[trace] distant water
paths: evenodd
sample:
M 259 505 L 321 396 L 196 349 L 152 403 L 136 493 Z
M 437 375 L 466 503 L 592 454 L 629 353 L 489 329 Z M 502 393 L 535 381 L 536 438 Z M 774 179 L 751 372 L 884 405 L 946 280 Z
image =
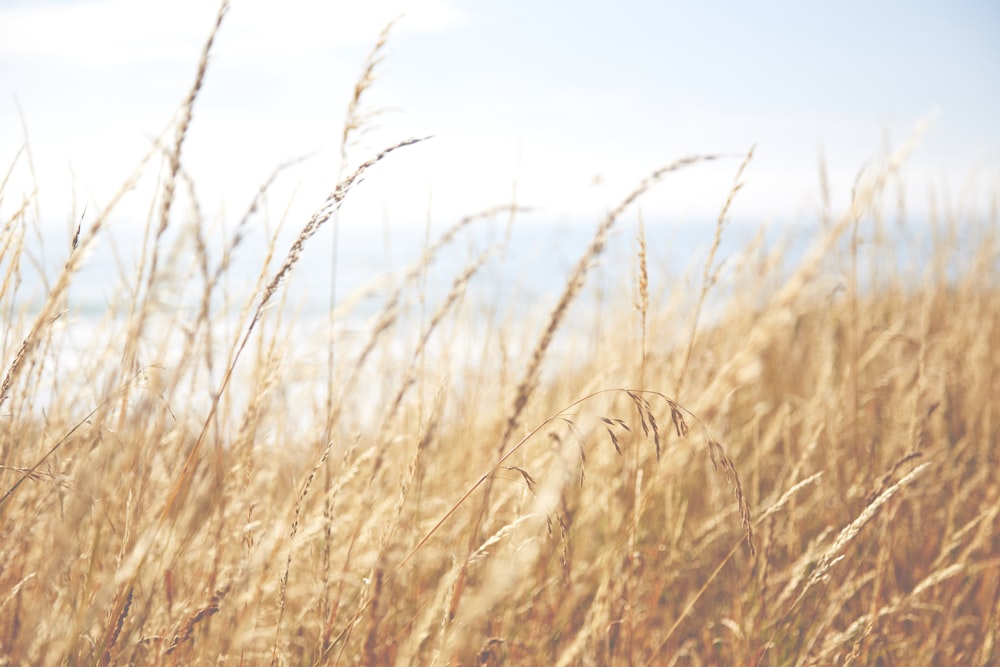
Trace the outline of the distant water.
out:
M 509 227 L 504 215 L 472 223 L 443 248 L 404 297 L 407 301 L 422 297 L 432 304 L 447 295 L 455 278 L 485 252 L 487 260 L 468 283 L 466 298 L 478 304 L 492 304 L 516 316 L 518 308 L 551 307 L 563 289 L 568 276 L 591 242 L 599 221 L 554 223 L 527 216 L 516 218 Z M 392 226 L 342 224 L 339 229 L 334 303 L 341 304 L 356 292 L 370 286 L 372 295 L 360 301 L 349 317 L 358 323 L 376 314 L 401 276 L 420 259 L 426 247 L 437 240 L 447 226 L 441 223 L 428 230 L 417 224 Z M 84 320 L 103 318 L 125 285 L 134 281 L 139 263 L 141 230 L 117 223 L 101 238 L 72 283 L 68 307 L 74 317 Z M 646 223 L 647 260 L 653 287 L 688 277 L 700 284 L 700 274 L 715 232 L 714 220 L 678 224 Z M 331 302 L 332 230 L 332 223 L 308 242 L 286 286 L 289 291 L 286 306 L 302 320 L 327 320 Z M 583 298 L 635 283 L 637 221 L 634 214 L 617 221 L 605 251 L 589 273 Z M 173 274 L 170 290 L 157 296 L 162 300 L 193 309 L 200 299 L 201 287 L 195 255 L 188 238 L 174 251 L 179 232 L 172 231 L 161 244 L 160 269 Z M 62 267 L 68 251 L 67 233 L 48 233 L 31 253 L 46 274 L 43 281 L 35 264 L 23 261 L 19 302 L 31 305 L 37 304 Z M 258 277 L 265 258 L 265 235 L 258 229 L 237 246 L 223 283 L 231 298 L 230 311 L 237 312 Z M 784 260 L 790 270 L 822 232 L 815 226 L 772 225 L 765 228 L 765 247 L 787 242 Z M 931 254 L 931 239 L 925 226 L 889 227 L 899 237 L 890 242 L 897 248 L 896 263 L 916 265 Z M 727 224 L 715 260 L 717 264 L 740 255 L 762 227 L 751 222 L 741 221 Z M 289 228 L 279 239 L 267 276 L 273 275 L 283 260 L 298 230 Z M 208 239 L 211 271 L 221 258 L 221 241 Z M 185 287 L 179 289 L 177 279 L 190 278 Z
M 431 264 L 400 292 L 400 314 L 390 336 L 380 339 L 379 350 L 409 363 L 418 334 L 448 294 L 456 278 L 485 252 L 486 261 L 466 284 L 462 302 L 461 337 L 466 349 L 435 349 L 457 364 L 500 363 L 482 359 L 483 345 L 497 334 L 492 327 L 501 322 L 515 338 L 523 334 L 523 340 L 504 340 L 506 353 L 516 358 L 532 345 L 564 288 L 574 266 L 586 251 L 599 222 L 554 223 L 525 217 L 516 219 L 511 227 L 501 218 L 473 223 L 440 251 Z M 335 321 L 337 351 L 345 359 L 354 359 L 375 320 L 407 271 L 446 228 L 443 224 L 427 231 L 419 226 L 342 225 L 337 252 L 335 308 L 342 310 L 353 294 L 369 286 L 368 295 Z M 67 308 L 59 320 L 60 335 L 49 353 L 58 357 L 50 367 L 70 371 L 87 363 L 88 352 L 103 353 L 106 343 L 119 346 L 130 301 L 125 288 L 134 290 L 142 231 L 119 224 L 100 240 L 71 284 Z M 310 239 L 289 280 L 275 296 L 271 309 L 283 308 L 283 324 L 298 359 L 304 357 L 318 380 L 303 379 L 307 397 L 322 386 L 330 331 L 332 228 Z M 160 269 L 169 275 L 155 296 L 158 307 L 144 333 L 139 363 L 173 366 L 184 351 L 181 329 L 195 320 L 202 291 L 200 272 L 189 238 L 173 250 L 179 234 L 172 232 L 161 243 Z M 715 233 L 715 221 L 680 224 L 646 224 L 647 259 L 651 293 L 698 295 L 702 269 Z M 613 298 L 633 303 L 636 282 L 637 222 L 633 215 L 617 222 L 605 251 L 590 270 L 573 312 L 560 326 L 560 336 L 591 335 L 594 321 L 588 316 Z M 216 327 L 217 344 L 231 345 L 241 313 L 265 261 L 265 235 L 258 230 L 237 247 L 213 304 L 213 320 L 231 326 L 221 337 Z M 66 260 L 69 244 L 66 234 L 48 233 L 23 261 L 18 298 L 29 319 Z M 726 286 L 734 280 L 725 263 L 739 257 L 761 229 L 748 221 L 727 225 L 714 262 L 722 267 L 720 283 L 711 294 L 700 321 L 707 326 L 726 306 Z M 770 225 L 764 235 L 763 249 L 784 246 L 780 271 L 787 276 L 823 231 L 815 227 Z M 894 262 L 918 275 L 930 254 L 932 237 L 925 228 L 895 227 L 896 239 L 878 248 L 896 248 Z M 268 280 L 282 263 L 298 230 L 290 229 L 279 239 L 268 273 Z M 221 242 L 208 240 L 210 270 L 221 260 Z M 572 354 L 572 346 L 553 345 L 547 357 Z M 158 332 L 173 332 L 164 350 L 156 340 Z M 458 338 L 437 335 L 431 349 Z M 44 382 L 36 405 L 45 406 L 47 387 Z M 6 350 L 17 349 L 8 325 Z M 89 405 L 101 397 L 96 392 L 81 403 Z M 243 401 L 246 387 L 232 387 Z M 866 234 L 862 239 L 862 252 L 871 245 Z M 522 332 L 509 325 L 529 322 Z

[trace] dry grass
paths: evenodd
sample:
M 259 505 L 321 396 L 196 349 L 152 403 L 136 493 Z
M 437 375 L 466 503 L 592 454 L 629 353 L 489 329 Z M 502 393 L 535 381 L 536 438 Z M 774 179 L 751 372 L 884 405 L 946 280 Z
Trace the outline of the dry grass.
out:
M 197 206 L 182 206 L 183 144 L 211 49 L 210 37 L 169 146 L 162 148 L 167 169 L 135 276 L 123 276 L 123 300 L 82 345 L 67 294 L 116 205 L 154 154 L 69 244 L 64 266 L 33 307 L 22 300 L 34 206 L 0 189 L 0 308 L 6 323 L 0 347 L 0 662 L 7 664 L 715 665 L 936 664 L 992 665 L 1000 659 L 1000 486 L 997 475 L 1000 308 L 998 218 L 955 213 L 933 221 L 934 247 L 918 266 L 897 261 L 903 243 L 885 240 L 887 194 L 898 181 L 907 148 L 865 171 L 840 217 L 828 200 L 813 251 L 798 262 L 755 241 L 721 269 L 715 258 L 742 180 L 752 179 L 748 153 L 721 212 L 699 291 L 684 294 L 677 279 L 656 273 L 644 226 L 639 226 L 636 269 L 598 303 L 579 301 L 614 225 L 623 226 L 637 199 L 661 179 L 711 157 L 686 158 L 655 171 L 605 217 L 546 315 L 483 325 L 468 285 L 509 247 L 475 253 L 423 317 L 413 317 L 414 307 L 432 296 L 421 286 L 437 255 L 483 219 L 524 214 L 513 204 L 459 220 L 400 277 L 359 346 L 340 340 L 347 299 L 337 301 L 327 339 L 304 347 L 283 307 L 299 256 L 312 236 L 331 219 L 362 174 L 377 178 L 378 162 L 413 141 L 403 141 L 344 173 L 284 255 L 272 241 L 255 285 L 230 293 L 224 280 L 278 168 L 234 227 L 215 262 Z M 365 121 L 357 105 L 380 58 L 384 34 L 364 67 L 344 132 L 345 150 Z M 594 308 L 594 330 L 582 339 L 565 322 Z M 474 331 L 475 363 L 454 352 L 468 348 Z M 174 248 L 165 243 L 169 225 L 181 228 Z M 71 364 L 66 349 L 87 350 Z M 178 295 L 197 295 L 193 311 Z

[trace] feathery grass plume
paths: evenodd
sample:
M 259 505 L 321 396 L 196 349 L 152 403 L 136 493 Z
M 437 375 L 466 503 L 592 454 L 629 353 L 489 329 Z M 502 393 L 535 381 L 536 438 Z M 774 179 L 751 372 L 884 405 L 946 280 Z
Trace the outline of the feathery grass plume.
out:
M 353 141 L 357 141 L 369 125 L 371 120 L 385 112 L 380 109 L 362 112 L 361 104 L 366 92 L 374 82 L 376 78 L 375 70 L 385 59 L 385 48 L 392 30 L 402 17 L 397 17 L 387 23 L 380 33 L 377 39 L 365 58 L 362 67 L 362 74 L 355 83 L 353 93 L 349 104 L 341 139 L 341 159 L 346 164 L 348 150 Z
M 195 79 L 180 109 L 180 118 L 176 126 L 173 144 L 166 151 L 168 163 L 166 176 L 163 183 L 157 229 L 153 241 L 153 251 L 143 291 L 147 300 L 152 298 L 154 288 L 157 282 L 161 240 L 169 225 L 171 211 L 175 201 L 176 182 L 181 170 L 181 154 L 193 116 L 194 104 L 202 88 L 207 70 L 210 53 L 229 7 L 229 0 L 221 0 L 215 22 L 203 47 L 198 63 Z M 141 305 L 129 318 L 129 330 L 122 359 L 124 374 L 128 375 L 135 371 L 137 349 L 149 314 L 149 305 Z M 124 420 L 125 408 L 123 403 L 121 411 Z M 133 305 L 140 305 L 137 298 Z
M 983 562 L 972 564 L 957 562 L 933 572 L 922 580 L 907 594 L 901 599 L 894 600 L 877 610 L 874 622 L 866 616 L 858 618 L 844 630 L 836 634 L 829 635 L 817 655 L 815 661 L 819 662 L 831 659 L 834 652 L 839 648 L 849 643 L 853 644 L 851 652 L 847 655 L 846 665 L 859 660 L 863 641 L 875 630 L 874 623 L 886 617 L 897 615 L 902 611 L 920 605 L 919 598 L 926 591 L 953 578 L 960 576 L 975 576 L 980 572 L 1000 569 L 1000 558 L 995 558 Z M 989 664 L 982 661 L 976 664 Z
M 250 220 L 260 209 L 268 192 L 282 172 L 305 161 L 309 156 L 303 155 L 279 163 L 259 186 L 246 210 L 237 222 L 226 245 L 222 249 L 219 260 L 213 271 L 209 274 L 205 266 L 205 281 L 199 311 L 195 319 L 198 324 L 210 322 L 211 297 L 222 278 L 229 269 L 235 252 L 245 239 Z M 201 239 L 201 231 L 199 227 L 197 239 Z M 205 361 L 210 365 L 211 361 L 210 355 Z M 199 244 L 204 244 L 204 240 L 200 240 Z M 266 261 L 264 267 L 268 266 Z
M 0 232 L 0 268 L 6 259 L 7 264 L 0 281 L 0 308 L 4 309 L 8 324 L 15 322 L 17 292 L 20 285 L 20 261 L 24 248 L 25 227 L 24 214 L 28 202 L 23 202 L 20 208 L 4 222 Z M 0 355 L 6 356 L 12 329 L 8 326 L 4 330 L 0 343 Z M 19 151 L 0 185 L 0 203 L 2 203 L 3 188 L 14 167 Z
M 4 597 L 2 601 L 0 601 L 0 613 L 3 613 L 5 609 L 12 600 L 16 599 L 20 595 L 22 588 L 38 575 L 35 571 L 26 575 L 18 581 Z
M 498 455 L 503 454 L 509 441 L 519 424 L 520 416 L 538 384 L 541 366 L 549 347 L 569 308 L 582 288 L 592 264 L 604 251 L 610 231 L 619 217 L 640 197 L 668 174 L 698 163 L 719 159 L 720 155 L 701 155 L 682 158 L 651 173 L 607 215 L 598 227 L 589 245 L 572 270 L 557 304 L 550 315 L 548 323 L 537 343 L 517 388 L 513 407 L 507 419 L 505 430 L 498 443 L 497 450 Z
M 375 81 L 375 70 L 384 58 L 384 51 L 390 33 L 398 18 L 386 24 L 373 46 L 366 56 L 362 66 L 362 74 L 355 83 L 341 135 L 340 150 L 341 161 L 338 179 L 342 178 L 348 166 L 348 149 L 364 132 L 370 121 L 382 112 L 378 109 L 364 113 L 361 110 L 361 104 L 366 92 Z M 330 318 L 328 323 L 329 341 L 327 348 L 327 398 L 326 413 L 328 417 L 324 433 L 324 440 L 330 440 L 334 418 L 334 370 L 336 359 L 336 338 L 334 334 L 334 317 L 338 296 L 337 289 L 338 285 L 337 280 L 339 265 L 340 219 L 335 214 L 332 225 L 330 256 L 329 308 Z
M 797 604 L 805 595 L 811 587 L 823 580 L 827 573 L 841 558 L 840 553 L 843 549 L 873 517 L 879 508 L 886 502 L 901 488 L 909 483 L 932 464 L 927 462 L 917 466 L 895 484 L 880 494 L 877 498 L 867 505 L 862 513 L 850 524 L 843 529 L 829 549 L 825 552 L 794 603 Z
M 342 656 L 348 641 L 363 614 L 374 617 L 377 612 L 377 605 L 382 585 L 387 579 L 391 581 L 395 577 L 395 572 L 385 572 L 386 553 L 392 539 L 399 527 L 402 514 L 426 450 L 434 440 L 438 439 L 444 395 L 440 390 L 436 395 L 429 422 L 423 429 L 412 456 L 407 465 L 405 475 L 400 481 L 398 496 L 387 523 L 382 529 L 377 546 L 375 561 L 364 580 L 365 584 L 354 616 L 338 638 L 342 639 L 338 662 Z M 382 451 L 377 456 L 365 491 L 369 494 L 373 493 L 372 484 L 382 461 Z M 377 624 L 373 619 L 371 633 L 375 632 Z M 368 584 L 373 581 L 377 584 L 373 587 Z M 324 647 L 324 655 L 327 650 L 331 647 Z
M 379 341 L 396 323 L 400 315 L 400 307 L 405 291 L 433 262 L 441 250 L 451 244 L 460 231 L 475 222 L 509 210 L 527 211 L 528 209 L 511 204 L 487 208 L 478 213 L 464 217 L 447 229 L 436 241 L 425 248 L 419 259 L 411 264 L 403 273 L 397 285 L 386 300 L 369 335 L 368 340 L 357 357 L 350 374 L 343 382 L 340 396 L 328 418 L 329 423 L 337 422 L 344 402 L 344 397 L 355 390 L 356 382 L 367 359 L 377 348 Z M 477 267 L 471 271 L 466 279 L 456 281 L 453 287 L 454 296 L 450 298 L 449 306 L 460 295 L 460 291 L 482 264 L 478 263 Z
M 69 255 L 62 269 L 34 318 L 29 333 L 25 336 L 6 373 L 0 385 L 0 409 L 10 397 L 10 391 L 24 365 L 38 345 L 46 328 L 51 326 L 59 317 L 58 310 L 63 303 L 73 277 L 79 271 L 85 258 L 95 243 L 111 213 L 121 200 L 134 186 L 156 149 L 150 149 L 127 179 L 112 197 L 109 203 L 96 217 L 86 233 Z
M 720 268 L 715 266 L 715 257 L 720 245 L 724 229 L 728 221 L 728 215 L 736 195 L 743 188 L 742 176 L 746 168 L 752 159 L 757 145 L 753 145 L 750 149 L 737 171 L 732 185 L 726 200 L 717 218 L 714 237 L 703 269 L 701 289 L 691 319 L 689 338 L 684 353 L 674 393 L 675 396 L 681 396 L 696 337 L 702 311 L 708 293 L 717 282 Z
M 272 665 L 277 659 L 278 645 L 281 633 L 281 626 L 286 608 L 286 596 L 290 570 L 295 546 L 295 538 L 299 529 L 303 505 L 312 484 L 318 472 L 322 469 L 335 442 L 331 441 L 324 449 L 321 455 L 308 474 L 297 497 L 294 509 L 289 535 L 289 542 L 288 551 L 280 581 L 277 619 L 275 623 L 275 631 L 272 652 Z
M 678 436 L 683 437 L 687 435 L 688 429 L 681 410 L 694 418 L 704 430 L 710 453 L 717 468 L 721 466 L 727 476 L 733 484 L 745 532 L 746 542 L 751 554 L 755 553 L 749 507 L 734 467 L 720 444 L 712 439 L 703 423 L 685 408 L 660 392 L 645 390 L 619 389 L 605 389 L 587 395 L 574 401 L 541 422 L 493 463 L 462 496 L 401 560 L 397 567 L 401 568 L 414 556 L 474 492 L 495 476 L 495 472 L 503 467 L 510 458 L 540 432 L 556 421 L 565 421 L 565 415 L 583 403 L 603 394 L 614 392 L 627 395 L 640 412 L 646 434 L 652 431 L 659 449 L 659 433 L 653 409 L 642 394 L 650 394 L 663 400 L 671 409 Z M 647 420 L 651 427 L 645 427 Z
M 111 664 L 115 657 L 112 652 L 118 640 L 125 620 L 128 615 L 133 599 L 134 588 L 130 586 L 128 590 L 117 605 L 119 611 L 116 616 L 116 621 L 112 632 L 109 626 L 110 636 L 106 638 L 101 664 L 106 665 Z
M 231 581 L 215 591 L 206 605 L 190 615 L 178 631 L 174 635 L 169 646 L 165 649 L 165 655 L 172 655 L 182 643 L 191 641 L 195 626 L 213 615 L 218 613 L 220 609 L 219 605 L 221 600 L 228 594 L 232 587 Z
M 689 431 L 684 415 L 688 415 L 698 423 L 704 434 L 713 468 L 717 470 L 721 469 L 732 486 L 745 535 L 747 548 L 752 558 L 756 553 L 750 506 L 744 493 L 741 481 L 735 466 L 720 443 L 711 436 L 707 427 L 696 415 L 675 400 L 657 391 L 645 390 L 623 390 L 632 400 L 639 414 L 644 432 L 647 432 L 646 421 L 653 434 L 658 461 L 661 455 L 659 431 L 651 405 L 645 395 L 656 397 L 666 403 L 670 410 L 672 422 L 678 438 L 686 437 Z
M 645 224 L 641 209 L 638 214 L 638 221 L 637 244 L 638 248 L 637 261 L 637 290 L 635 307 L 640 317 L 640 357 L 639 386 L 646 386 L 647 331 L 647 317 L 649 309 L 649 297 Z
M 660 640 L 656 649 L 645 664 L 648 667 L 656 663 L 668 642 L 684 620 L 689 617 L 697 603 L 716 580 L 726 564 L 731 560 L 736 553 L 740 545 L 739 541 L 729 551 L 712 572 L 702 585 L 686 602 L 682 612 L 678 615 L 671 626 Z M 791 486 L 777 501 L 768 506 L 757 518 L 758 523 L 783 509 L 798 491 L 819 480 L 821 473 L 817 473 Z M 768 566 L 768 561 L 764 559 L 764 568 Z
M 36 195 L 34 192 L 22 198 L 21 206 L 5 220 L 0 227 L 0 268 L 7 259 L 7 268 L 1 272 L 3 277 L 0 281 L 0 307 L 3 307 L 3 300 L 7 301 L 7 312 L 8 322 L 13 322 L 14 318 L 16 293 L 20 282 L 20 260 L 22 255 L 26 224 L 25 217 L 29 205 Z M 26 151 L 26 147 L 23 143 L 15 153 L 0 183 L 0 204 L 2 204 L 7 184 L 20 158 Z M 6 354 L 10 330 L 5 327 L 0 347 L 0 354 Z
M 507 418 L 503 433 L 497 442 L 496 455 L 504 459 L 504 453 L 519 424 L 522 413 L 539 383 L 542 364 L 556 332 L 560 327 L 570 307 L 583 287 L 588 273 L 593 263 L 604 251 L 610 231 L 617 220 L 636 200 L 668 174 L 698 163 L 718 159 L 717 154 L 686 157 L 656 170 L 648 176 L 611 211 L 599 225 L 589 245 L 572 270 L 557 304 L 551 313 L 547 324 L 536 344 L 530 359 L 516 388 L 514 404 Z M 477 520 L 477 528 L 470 533 L 470 548 L 478 536 L 479 527 L 486 515 L 492 491 L 492 478 L 487 481 Z
M 854 220 L 859 219 L 872 203 L 891 176 L 897 173 L 929 127 L 930 119 L 925 119 L 915 126 L 909 138 L 878 168 L 873 170 L 869 180 L 858 183 L 848 211 L 814 243 L 793 273 L 771 300 L 745 346 L 732 358 L 724 364 L 705 393 L 709 395 L 715 395 L 736 384 L 741 372 L 753 363 L 767 343 L 771 332 L 784 329 L 790 322 L 795 300 L 803 295 L 806 287 L 816 276 L 829 252 Z
M 194 349 L 199 331 L 203 332 L 203 364 L 209 378 L 216 378 L 215 340 L 211 314 L 212 300 L 231 265 L 235 253 L 246 237 L 250 221 L 263 205 L 266 195 L 282 172 L 306 160 L 310 155 L 303 155 L 279 163 L 259 186 L 245 211 L 234 227 L 229 238 L 223 247 L 214 270 L 208 267 L 207 248 L 201 250 L 204 244 L 201 226 L 197 226 L 194 230 L 196 248 L 203 259 L 202 271 L 204 280 L 199 308 L 192 327 L 186 328 L 185 333 L 190 349 Z M 250 317 L 250 310 L 266 284 L 268 271 L 276 249 L 277 238 L 286 217 L 282 217 L 281 221 L 273 232 L 255 282 L 244 298 L 244 302 L 236 321 L 235 333 L 224 361 L 226 367 L 233 362 L 240 344 L 239 332 Z M 192 358 L 185 356 L 182 362 L 192 363 Z M 216 432 L 221 425 L 216 421 Z M 180 376 L 180 368 L 174 377 Z
M 107 397 L 89 413 L 71 427 L 31 466 L 27 468 L 11 468 L 23 473 L 0 497 L 0 518 L 2 518 L 3 505 L 9 500 L 23 483 L 34 476 L 44 463 L 73 438 L 76 433 L 90 423 L 100 413 L 106 410 L 108 406 L 121 397 L 128 394 L 135 381 L 141 375 L 142 369 L 137 374 L 115 392 Z
M 419 359 L 423 356 L 430 338 L 460 297 L 464 294 L 468 284 L 472 278 L 498 250 L 498 246 L 492 246 L 484 251 L 473 261 L 455 278 L 447 295 L 432 315 L 423 332 L 407 367 L 402 376 L 400 387 L 395 397 L 390 401 L 388 410 L 382 421 L 384 427 L 388 427 L 402 404 L 405 393 L 414 383 Z
M 881 506 L 885 503 L 903 487 L 910 483 L 932 463 L 926 462 L 915 467 L 896 483 L 881 493 L 875 500 L 868 504 L 856 519 L 842 529 L 831 546 L 824 551 L 796 597 L 792 600 L 776 623 L 770 639 L 765 644 L 755 664 L 760 664 L 769 648 L 774 645 L 775 638 L 793 612 L 800 604 L 811 589 L 827 578 L 830 570 L 846 557 L 841 553 L 846 545 L 852 541 L 866 524 L 873 518 Z
M 297 262 L 304 248 L 305 244 L 339 209 L 350 190 L 359 182 L 366 171 L 394 151 L 426 140 L 430 137 L 403 140 L 384 149 L 374 156 L 357 167 L 355 171 L 339 182 L 321 206 L 302 229 L 290 248 L 283 263 L 267 285 L 248 329 L 247 336 L 251 333 L 254 326 L 259 320 L 274 294 Z
M 262 293 L 258 304 L 235 353 L 227 368 L 220 385 L 214 393 L 212 403 L 200 433 L 186 458 L 163 510 L 164 519 L 172 512 L 189 481 L 209 427 L 213 422 L 221 397 L 228 386 L 238 361 L 263 313 L 280 286 L 298 261 L 307 240 L 313 236 L 323 224 L 329 220 L 339 208 L 347 194 L 367 170 L 395 150 L 418 143 L 423 139 L 407 139 L 390 146 L 360 165 L 353 173 L 338 183 L 322 205 L 311 217 L 291 246 L 281 267 L 275 272 Z

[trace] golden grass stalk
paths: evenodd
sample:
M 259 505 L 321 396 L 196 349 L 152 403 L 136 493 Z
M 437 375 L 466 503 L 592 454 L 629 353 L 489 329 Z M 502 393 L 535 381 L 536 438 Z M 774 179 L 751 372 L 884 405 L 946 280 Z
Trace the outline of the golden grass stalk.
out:
M 604 251 L 610 231 L 620 216 L 640 197 L 668 174 L 698 163 L 718 159 L 717 155 L 702 155 L 683 158 L 654 171 L 636 186 L 599 224 L 589 245 L 572 270 L 559 299 L 549 317 L 549 321 L 537 342 L 516 390 L 514 405 L 507 419 L 504 433 L 497 446 L 497 454 L 503 454 L 509 441 L 519 424 L 520 416 L 537 386 L 542 363 L 556 333 L 563 321 L 571 305 L 583 287 L 588 273 L 594 262 Z
M 682 394 L 685 378 L 694 346 L 701 315 L 707 295 L 718 280 L 719 268 L 715 267 L 715 258 L 721 243 L 723 232 L 728 220 L 728 216 L 736 195 L 743 186 L 741 179 L 746 168 L 752 159 L 756 146 L 752 146 L 738 169 L 726 200 L 717 218 L 714 237 L 703 268 L 701 289 L 691 319 L 690 332 L 681 365 L 674 394 L 678 396 Z
M 645 223 L 641 211 L 639 211 L 639 223 L 637 237 L 638 254 L 637 259 L 637 297 L 635 306 L 640 318 L 639 326 L 640 330 L 640 361 L 639 382 L 640 386 L 645 386 L 646 378 L 647 338 L 646 339 L 647 319 L 649 308 L 649 284 L 645 230 Z

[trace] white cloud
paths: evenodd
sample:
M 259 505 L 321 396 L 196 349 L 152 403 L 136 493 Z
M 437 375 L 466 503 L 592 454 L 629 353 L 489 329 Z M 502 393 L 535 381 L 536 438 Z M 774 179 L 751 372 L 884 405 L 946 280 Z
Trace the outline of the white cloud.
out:
M 175 0 L 171 2 L 153 2 L 146 0 L 107 0 L 56 5 L 38 3 L 0 9 L 0 56 L 18 59 L 29 57 L 55 58 L 76 66 L 141 64 L 154 61 L 189 60 L 205 39 L 220 5 L 202 0 Z M 259 60 L 326 51 L 334 46 L 369 45 L 390 20 L 405 15 L 398 31 L 432 31 L 451 27 L 463 21 L 462 14 L 445 0 L 424 0 L 408 3 L 401 0 L 377 0 L 345 5 L 340 3 L 299 0 L 278 3 L 267 0 L 237 0 L 231 4 L 219 45 L 232 58 Z

